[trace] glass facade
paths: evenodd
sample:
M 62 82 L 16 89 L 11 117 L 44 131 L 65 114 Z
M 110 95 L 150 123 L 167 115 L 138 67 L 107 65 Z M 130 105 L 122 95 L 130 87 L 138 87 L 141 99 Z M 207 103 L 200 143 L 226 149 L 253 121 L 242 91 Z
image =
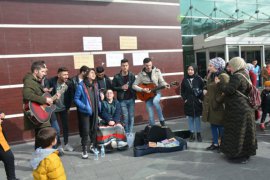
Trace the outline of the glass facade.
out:
M 207 66 L 203 64 L 198 64 L 205 62 L 207 58 L 212 58 L 218 56 L 225 58 L 226 54 L 225 51 L 226 47 L 228 51 L 228 58 L 241 55 L 241 57 L 248 59 L 250 61 L 255 58 L 260 59 L 262 58 L 262 46 L 257 46 L 253 47 L 245 46 L 241 48 L 238 46 L 230 45 L 227 47 L 223 46 L 219 46 L 207 49 L 207 52 L 203 51 L 194 53 L 193 48 L 193 37 L 202 34 L 211 35 L 211 33 L 221 29 L 218 35 L 225 37 L 235 37 L 240 35 L 253 37 L 268 34 L 270 37 L 269 19 L 270 21 L 270 0 L 194 0 L 180 0 L 180 15 L 179 19 L 181 22 L 182 39 L 184 54 L 183 52 L 184 60 L 184 66 L 188 65 L 196 60 L 198 65 L 203 68 Z M 265 55 L 265 59 L 270 59 L 270 46 L 264 46 Z M 254 27 L 258 29 L 252 30 L 253 34 L 244 34 Z M 206 70 L 202 69 L 200 71 L 204 74 Z M 215 40 L 215 35 L 211 37 Z M 244 19 L 245 23 L 241 23 Z M 227 29 L 223 27 L 231 27 Z

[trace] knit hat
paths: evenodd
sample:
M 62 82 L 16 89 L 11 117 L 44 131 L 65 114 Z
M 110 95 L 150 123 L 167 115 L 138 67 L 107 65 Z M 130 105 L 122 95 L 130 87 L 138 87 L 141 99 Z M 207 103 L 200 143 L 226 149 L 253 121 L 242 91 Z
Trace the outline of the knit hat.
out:
M 264 84 L 264 86 L 266 86 L 270 87 L 270 81 L 265 81 Z
M 232 58 L 229 62 L 230 66 L 233 67 L 234 71 L 237 71 L 241 69 L 245 69 L 247 65 L 246 64 L 246 63 L 243 58 L 239 57 L 236 57 Z
M 223 70 L 225 67 L 225 60 L 219 57 L 215 57 L 215 58 L 209 60 L 209 64 L 212 64 L 215 68 L 216 69 L 219 71 Z
M 247 63 L 246 65 L 246 69 L 249 71 L 253 71 L 254 69 L 254 65 L 250 63 Z

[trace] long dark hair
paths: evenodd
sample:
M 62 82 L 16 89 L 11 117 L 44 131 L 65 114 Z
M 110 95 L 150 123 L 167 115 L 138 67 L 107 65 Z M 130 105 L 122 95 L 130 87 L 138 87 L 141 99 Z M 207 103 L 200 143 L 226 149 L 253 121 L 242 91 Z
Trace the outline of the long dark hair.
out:
M 90 72 L 91 71 L 92 71 L 96 72 L 94 68 L 89 68 L 86 72 L 83 77 L 84 78 L 83 81 L 86 86 L 90 87 L 93 83 L 90 83 L 89 78 L 88 80 L 88 76 Z

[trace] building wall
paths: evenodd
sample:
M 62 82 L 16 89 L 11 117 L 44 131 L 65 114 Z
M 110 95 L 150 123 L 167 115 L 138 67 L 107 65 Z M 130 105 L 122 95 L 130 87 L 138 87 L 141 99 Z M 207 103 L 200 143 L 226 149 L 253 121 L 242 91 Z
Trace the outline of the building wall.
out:
M 64 66 L 70 70 L 70 76 L 75 76 L 78 72 L 74 67 L 73 55 L 77 53 L 84 53 L 82 37 L 87 36 L 101 36 L 103 40 L 103 51 L 93 51 L 95 66 L 100 66 L 104 62 L 106 67 L 106 54 L 112 52 L 118 51 L 124 53 L 124 57 L 129 59 L 131 65 L 130 70 L 136 74 L 142 69 L 142 66 L 133 66 L 132 59 L 132 52 L 141 52 L 146 50 L 153 60 L 153 64 L 160 68 L 164 75 L 165 80 L 169 81 L 181 81 L 183 73 L 182 52 L 182 47 L 180 27 L 177 17 L 180 9 L 178 0 L 117 1 L 116 2 L 106 1 L 91 1 L 45 0 L 35 1 L 31 0 L 23 1 L 16 0 L 12 1 L 0 1 L 0 9 L 1 13 L 0 20 L 0 95 L 1 99 L 0 104 L 0 109 L 7 114 L 7 118 L 3 124 L 5 130 L 9 141 L 14 142 L 21 142 L 29 140 L 33 138 L 33 132 L 23 130 L 22 102 L 22 79 L 25 74 L 30 71 L 31 63 L 35 60 L 44 60 L 49 68 L 48 77 L 56 76 L 57 67 Z M 164 90 L 162 103 L 164 114 L 166 118 L 173 118 L 183 115 L 182 107 L 182 103 L 179 98 L 179 90 L 174 87 L 169 90 Z M 125 51 L 121 50 L 119 46 L 119 36 L 137 36 L 138 44 L 138 49 Z M 140 123 L 147 122 L 147 114 L 144 102 L 136 102 L 136 112 L 135 123 Z M 70 129 L 71 133 L 77 133 L 77 121 L 75 109 L 73 107 L 70 112 Z M 106 74 L 111 77 L 119 71 L 120 65 L 117 67 L 107 67 Z

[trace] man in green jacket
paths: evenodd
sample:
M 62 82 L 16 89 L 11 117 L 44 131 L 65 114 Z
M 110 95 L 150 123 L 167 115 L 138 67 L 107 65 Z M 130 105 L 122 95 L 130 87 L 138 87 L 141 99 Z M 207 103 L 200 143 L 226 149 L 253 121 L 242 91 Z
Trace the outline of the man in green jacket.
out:
M 26 105 L 29 101 L 38 103 L 39 104 L 49 104 L 49 105 L 53 104 L 53 99 L 48 97 L 44 97 L 42 96 L 44 92 L 41 83 L 42 80 L 46 74 L 46 66 L 43 61 L 36 61 L 32 63 L 31 68 L 31 73 L 27 73 L 23 79 L 23 85 L 24 83 L 23 90 L 23 104 Z M 35 137 L 36 137 L 38 133 L 42 128 L 49 127 L 51 126 L 49 121 L 45 123 L 39 125 L 35 125 L 30 121 L 29 117 L 29 113 L 28 111 L 24 111 L 24 126 L 25 130 L 28 130 L 35 129 Z M 35 140 L 35 149 L 38 148 L 38 144 Z

